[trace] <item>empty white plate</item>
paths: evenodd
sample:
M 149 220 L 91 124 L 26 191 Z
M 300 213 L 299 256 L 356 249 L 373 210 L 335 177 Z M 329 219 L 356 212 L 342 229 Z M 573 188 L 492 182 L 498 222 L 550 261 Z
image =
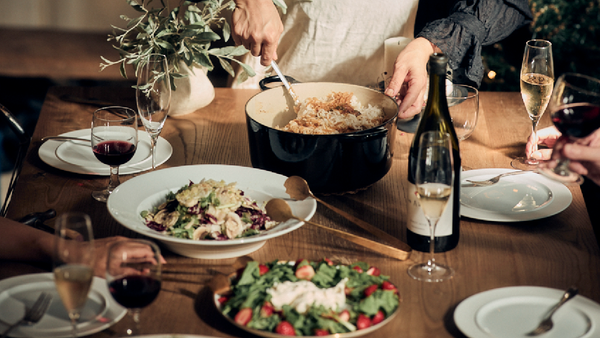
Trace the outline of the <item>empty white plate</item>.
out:
M 531 286 L 518 286 L 494 289 L 476 294 L 468 298 L 459 304 L 454 313 L 454 319 L 457 326 L 464 334 L 470 337 L 520 338 L 535 329 L 548 310 L 559 301 L 565 290 Z M 578 294 L 557 311 L 553 317 L 554 327 L 539 338 L 568 338 L 599 337 L 600 311 L 600 304 Z
M 512 176 L 502 177 L 498 183 L 487 187 L 471 185 L 467 180 L 485 180 L 506 172 L 515 171 L 510 169 L 479 169 L 466 171 L 461 173 L 461 215 L 476 219 L 501 222 L 514 222 L 540 219 L 554 215 L 566 209 L 572 203 L 572 195 L 569 189 L 561 183 L 552 180 L 533 172 Z

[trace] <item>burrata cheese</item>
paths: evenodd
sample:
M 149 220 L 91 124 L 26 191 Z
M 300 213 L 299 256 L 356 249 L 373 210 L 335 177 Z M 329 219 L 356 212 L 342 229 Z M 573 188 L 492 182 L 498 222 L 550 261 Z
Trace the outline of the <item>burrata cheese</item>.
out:
M 267 293 L 272 295 L 271 302 L 276 311 L 280 311 L 284 305 L 289 305 L 294 308 L 298 313 L 305 314 L 310 306 L 322 306 L 328 309 L 335 310 L 341 309 L 345 304 L 346 300 L 345 289 L 345 285 L 348 279 L 344 278 L 335 286 L 331 288 L 319 288 L 311 282 L 305 280 L 294 282 L 289 281 L 274 284 L 273 287 L 266 290 Z

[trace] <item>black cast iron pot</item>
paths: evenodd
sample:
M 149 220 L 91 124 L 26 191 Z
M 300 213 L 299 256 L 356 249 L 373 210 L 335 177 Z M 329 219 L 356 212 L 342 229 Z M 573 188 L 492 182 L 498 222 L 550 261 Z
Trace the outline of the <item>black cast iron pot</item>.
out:
M 348 84 L 317 82 L 313 83 L 297 83 L 292 86 L 301 101 L 309 97 L 325 98 L 330 92 L 352 92 L 365 107 L 369 104 L 384 108 L 387 119 L 383 124 L 371 129 L 350 133 L 331 135 L 309 135 L 292 133 L 279 130 L 274 126 L 284 126 L 296 115 L 290 108 L 293 103 L 284 86 L 267 89 L 252 97 L 246 104 L 246 121 L 249 138 L 251 160 L 254 167 L 271 171 L 287 176 L 299 176 L 305 179 L 314 193 L 341 194 L 365 189 L 385 176 L 391 167 L 396 128 L 395 122 L 398 111 L 398 105 L 393 99 L 380 92 L 364 87 Z

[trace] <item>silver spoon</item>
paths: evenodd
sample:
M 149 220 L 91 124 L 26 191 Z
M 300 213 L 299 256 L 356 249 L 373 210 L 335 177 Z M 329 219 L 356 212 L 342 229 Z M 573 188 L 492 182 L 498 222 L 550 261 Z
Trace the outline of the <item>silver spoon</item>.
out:
M 551 318 L 556 311 L 569 300 L 573 298 L 578 293 L 578 289 L 575 287 L 570 287 L 563 295 L 560 301 L 545 315 L 543 319 L 540 323 L 537 328 L 525 335 L 528 336 L 537 336 L 548 331 L 552 329 L 553 325 L 553 322 Z

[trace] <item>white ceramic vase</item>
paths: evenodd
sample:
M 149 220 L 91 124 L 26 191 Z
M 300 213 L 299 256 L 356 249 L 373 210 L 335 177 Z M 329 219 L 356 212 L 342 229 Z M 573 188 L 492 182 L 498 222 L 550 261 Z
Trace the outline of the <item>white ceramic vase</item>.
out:
M 207 76 L 207 68 L 189 68 L 183 61 L 180 65 L 180 73 L 188 73 L 188 77 L 175 79 L 176 90 L 172 91 L 171 104 L 169 112 L 169 116 L 179 116 L 192 113 L 206 106 L 212 102 L 215 96 L 214 86 Z

